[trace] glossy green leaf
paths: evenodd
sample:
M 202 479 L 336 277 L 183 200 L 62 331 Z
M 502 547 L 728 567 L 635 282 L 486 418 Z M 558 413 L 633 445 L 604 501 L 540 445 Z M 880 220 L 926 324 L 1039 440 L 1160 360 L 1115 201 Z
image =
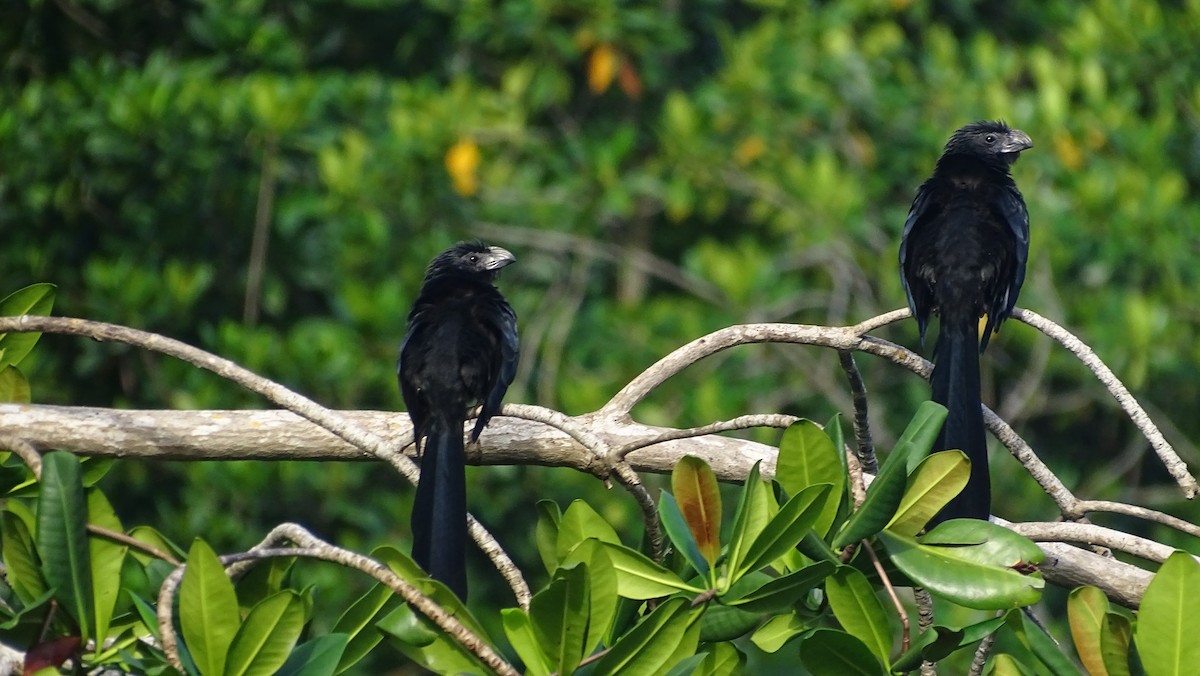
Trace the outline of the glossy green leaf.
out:
M 561 513 L 557 504 L 551 500 L 540 500 L 537 504 L 538 517 L 535 529 L 535 539 L 539 555 L 545 568 L 549 574 L 553 574 L 557 568 L 561 559 L 557 550 Z
M 711 569 L 707 560 L 701 553 L 689 528 L 672 495 L 665 491 L 661 491 L 658 510 L 663 529 L 676 550 L 680 552 L 688 562 L 701 576 L 708 577 Z
M 743 561 L 737 566 L 735 576 L 769 565 L 785 553 L 794 549 L 812 528 L 814 522 L 821 514 L 832 487 L 828 484 L 815 484 L 802 490 L 787 501 L 764 527 L 747 550 Z
M 334 624 L 334 633 L 346 636 L 347 642 L 342 651 L 337 671 L 342 672 L 357 664 L 383 640 L 383 636 L 374 625 L 376 618 L 382 616 L 386 603 L 395 596 L 389 588 L 381 584 L 376 584 L 346 609 Z
M 275 676 L 334 676 L 338 671 L 338 665 L 350 638 L 344 634 L 333 633 L 316 637 L 296 647 Z
M 553 671 L 547 655 L 542 649 L 534 631 L 529 615 L 519 608 L 505 608 L 500 611 L 504 632 L 510 643 L 525 666 L 527 674 L 531 676 L 547 676 Z
M 182 560 L 186 558 L 185 553 L 181 548 L 150 526 L 135 526 L 129 531 L 128 535 L 138 541 L 177 559 Z M 146 567 L 154 561 L 161 560 L 137 547 L 129 549 L 129 554 Z
M 1026 575 L 1013 568 L 1025 553 L 1026 545 L 1035 545 L 998 525 L 972 520 L 972 524 L 980 526 L 971 532 L 982 540 L 965 544 L 950 542 L 934 544 L 884 531 L 879 534 L 894 564 L 912 580 L 935 594 L 960 605 L 976 609 L 993 610 L 1030 605 L 1040 598 L 1045 582 L 1038 573 Z M 1009 536 L 1014 536 L 1025 542 L 1015 541 Z M 934 532 L 942 528 L 951 520 L 939 526 Z
M 685 456 L 674 467 L 671 478 L 673 495 L 698 548 L 711 569 L 720 555 L 721 505 L 721 499 L 717 480 L 714 472 L 702 459 L 692 456 Z
M 223 674 L 231 645 L 240 623 L 237 601 L 233 585 L 212 548 L 201 539 L 197 537 L 188 553 L 187 564 L 179 589 L 179 619 L 183 638 L 201 674 Z
M 813 528 L 819 536 L 826 536 L 837 514 L 841 494 L 846 484 L 846 472 L 844 468 L 844 458 L 839 457 L 839 449 L 825 431 L 809 420 L 803 419 L 788 427 L 781 438 L 775 478 L 788 494 L 795 495 L 806 488 L 819 484 L 830 484 L 830 496 L 814 522 Z
M 751 641 L 760 649 L 769 653 L 774 653 L 790 640 L 807 631 L 818 621 L 814 618 L 803 618 L 793 613 L 787 613 L 774 616 L 757 629 L 751 637 Z
M 945 416 L 945 408 L 926 401 L 910 423 L 893 451 L 884 461 L 875 479 L 869 486 L 863 503 L 849 518 L 833 540 L 833 548 L 840 549 L 851 543 L 873 536 L 891 522 L 904 497 L 909 467 L 914 467 L 927 453 Z
M 672 671 L 682 663 L 696 655 L 700 639 L 701 629 L 701 619 L 705 613 L 703 608 L 690 608 L 685 617 L 685 627 L 681 637 L 675 643 L 674 648 L 663 663 L 655 670 L 655 674 L 663 674 Z
M 682 598 L 671 598 L 662 603 L 649 615 L 644 618 L 630 631 L 619 639 L 598 663 L 594 672 L 594 676 L 625 674 L 650 674 L 664 667 L 669 667 L 669 661 L 691 627 L 694 617 L 687 601 Z
M 739 598 L 731 600 L 722 599 L 723 602 L 750 612 L 780 612 L 792 606 L 801 599 L 812 589 L 819 584 L 836 569 L 836 564 L 830 561 L 819 561 L 792 573 L 773 579 Z
M 892 649 L 892 638 L 887 614 L 874 589 L 863 573 L 850 566 L 840 566 L 828 580 L 825 587 L 827 598 L 835 616 L 846 632 L 860 639 L 882 663 L 887 663 Z
M 1110 612 L 1106 614 L 1101 636 L 1101 648 L 1104 666 L 1109 676 L 1127 676 L 1131 675 L 1130 662 L 1130 648 L 1132 637 L 1132 627 L 1128 618 L 1116 612 Z
M 707 653 L 697 653 L 689 656 L 682 660 L 677 662 L 667 671 L 659 670 L 664 676 L 694 676 L 698 671 L 700 666 L 707 657 Z
M 0 538 L 7 581 L 20 601 L 28 605 L 36 599 L 45 595 L 49 589 L 44 580 L 35 549 L 32 536 L 26 521 L 10 510 L 19 503 L 10 500 L 0 515 Z
M 721 641 L 730 641 L 741 637 L 753 630 L 762 622 L 764 613 L 747 611 L 737 607 L 718 604 L 709 604 L 706 609 L 701 619 L 701 632 L 700 639 L 706 643 Z
M 1072 638 L 1078 656 L 1083 665 L 1092 676 L 1107 676 L 1101 645 L 1101 633 L 1109 607 L 1108 599 L 1100 589 L 1089 585 L 1073 589 L 1068 598 L 1067 611 Z
M 93 594 L 87 528 L 87 508 L 79 461 L 73 454 L 59 451 L 44 455 L 38 500 L 37 530 L 34 536 L 38 553 L 42 560 L 42 571 L 47 584 L 56 590 L 56 596 L 79 625 L 84 642 L 93 636 Z
M 271 676 L 286 662 L 289 654 L 299 638 L 304 625 L 304 604 L 299 594 L 291 590 L 282 590 L 256 604 L 250 611 L 235 635 L 229 650 L 225 673 L 229 676 Z
M 0 316 L 36 315 L 41 316 L 48 315 L 53 306 L 56 290 L 55 285 L 47 283 L 36 283 L 18 290 L 10 294 L 0 301 Z M 41 333 L 2 333 L 0 337 L 0 367 L 19 364 L 30 351 L 40 338 Z
M 89 535 L 89 554 L 93 594 L 94 624 L 97 638 L 107 638 L 110 625 L 122 585 L 122 570 L 128 546 L 97 535 Z M 87 490 L 88 520 L 90 524 L 123 534 L 124 530 L 109 501 L 99 489 Z
M 625 598 L 645 600 L 669 595 L 681 591 L 699 593 L 705 590 L 685 582 L 672 572 L 655 563 L 644 555 L 621 545 L 604 542 L 603 546 L 617 575 L 618 594 Z
M 587 565 L 587 580 L 589 587 L 588 616 L 586 620 L 587 633 L 582 652 L 584 656 L 593 651 L 602 641 L 607 641 L 616 613 L 619 598 L 617 575 L 607 552 L 599 540 L 586 540 L 569 555 L 562 565 L 567 566 L 580 562 Z
M 947 408 L 933 401 L 926 401 L 921 404 L 894 447 L 893 453 L 904 459 L 906 474 L 911 473 L 930 452 L 947 416 Z
M 587 539 L 594 538 L 607 543 L 620 544 L 619 537 L 613 528 L 592 507 L 582 500 L 574 500 L 567 509 L 560 522 L 555 552 L 558 560 L 564 559 L 571 550 Z
M 423 668 L 435 673 L 458 674 L 481 674 L 487 672 L 481 663 L 455 640 L 450 637 L 405 604 L 400 604 L 374 625 L 389 638 L 389 644 L 397 649 L 407 658 Z M 452 593 L 442 585 L 441 593 L 447 597 L 454 598 Z
M 573 672 L 584 655 L 584 645 L 588 626 L 590 591 L 587 566 L 583 563 L 577 563 L 569 567 L 561 567 L 550 584 L 543 590 L 532 597 L 529 614 L 535 636 L 546 655 L 552 671 L 568 676 Z
M 699 667 L 693 672 L 693 676 L 732 676 L 743 672 L 746 660 L 746 656 L 731 642 L 720 642 L 709 645 L 706 653 L 700 653 L 705 656 Z
M 935 453 L 925 458 L 908 478 L 905 491 L 896 513 L 886 527 L 893 532 L 903 535 L 915 536 L 941 508 L 962 491 L 970 475 L 970 463 L 961 451 L 952 450 Z
M 1154 676 L 1183 676 L 1194 673 L 1196 665 L 1200 663 L 1200 643 L 1191 632 L 1193 628 L 1187 619 L 1200 616 L 1200 565 L 1188 553 L 1177 551 L 1169 556 L 1152 579 L 1143 596 L 1136 626 L 1136 646 L 1146 672 Z
M 1079 670 L 1073 659 L 1069 658 L 1065 653 L 1065 647 L 1058 644 L 1056 640 L 1047 633 L 1047 629 L 1040 626 L 1024 614 L 1020 612 L 1019 620 L 1023 627 L 1024 642 L 1038 662 L 1035 666 L 1037 672 L 1046 676 L 1078 676 Z M 1012 612 L 1014 618 L 1018 617 L 1018 613 Z
M 800 644 L 800 659 L 806 669 L 814 676 L 881 676 L 886 673 L 884 667 L 861 640 L 847 633 L 830 629 L 817 629 Z
M 770 519 L 770 498 L 766 485 L 760 478 L 760 462 L 755 462 L 744 484 L 735 514 L 726 557 L 726 566 L 731 570 L 741 569 L 749 548 Z
M 31 391 L 28 381 L 19 369 L 11 365 L 0 366 L 0 403 L 31 403 Z

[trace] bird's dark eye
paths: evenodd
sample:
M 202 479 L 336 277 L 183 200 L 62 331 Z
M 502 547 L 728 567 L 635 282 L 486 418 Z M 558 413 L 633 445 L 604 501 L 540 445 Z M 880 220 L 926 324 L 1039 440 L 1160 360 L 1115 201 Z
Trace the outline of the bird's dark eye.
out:
M 989 134 L 985 137 L 985 142 L 990 145 L 994 143 L 996 139 L 995 135 Z
M 475 263 L 479 261 L 479 257 L 476 255 L 472 254 L 469 258 L 469 262 Z

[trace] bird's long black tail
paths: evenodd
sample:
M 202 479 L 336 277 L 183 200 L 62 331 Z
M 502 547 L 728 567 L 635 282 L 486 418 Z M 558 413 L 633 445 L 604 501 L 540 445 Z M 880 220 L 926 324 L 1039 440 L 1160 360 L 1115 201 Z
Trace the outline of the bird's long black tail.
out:
M 947 407 L 948 415 L 933 450 L 959 449 L 964 452 L 971 463 L 971 474 L 965 489 L 946 505 L 932 521 L 931 525 L 953 518 L 967 518 L 988 519 L 990 511 L 990 483 L 985 432 L 981 406 L 981 390 L 979 364 L 978 322 L 969 318 L 958 321 L 949 321 L 943 316 L 936 348 L 936 362 L 931 379 L 933 400 Z
M 465 560 L 468 533 L 466 519 L 465 458 L 462 423 L 454 424 L 435 416 L 431 421 L 421 462 L 421 476 L 417 489 L 411 521 L 414 542 L 412 551 L 414 560 L 433 578 L 444 583 L 464 601 L 467 597 L 467 586 Z

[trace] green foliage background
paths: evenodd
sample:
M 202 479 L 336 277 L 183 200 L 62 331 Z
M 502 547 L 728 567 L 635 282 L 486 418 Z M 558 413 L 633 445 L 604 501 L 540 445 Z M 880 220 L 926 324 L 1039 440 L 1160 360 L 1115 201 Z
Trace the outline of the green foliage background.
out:
M 522 367 L 509 398 L 578 413 L 593 409 L 653 360 L 705 332 L 747 320 L 848 324 L 904 304 L 894 261 L 904 214 L 951 131 L 968 120 L 1001 117 L 1030 133 L 1037 146 L 1014 168 L 1033 220 L 1031 271 L 1020 303 L 1075 329 L 1138 395 L 1190 463 L 1197 465 L 1197 267 L 1200 177 L 1200 2 L 1105 0 L 1089 3 L 914 1 L 630 3 L 562 0 L 143 3 L 133 0 L 34 1 L 0 6 L 0 295 L 39 280 L 59 285 L 55 312 L 154 330 L 200 345 L 335 407 L 400 410 L 393 365 L 406 313 L 430 257 L 457 239 L 479 237 L 511 248 L 519 259 L 500 282 L 522 319 Z M 105 482 L 125 522 L 153 522 L 179 542 L 201 533 L 219 549 L 245 546 L 278 520 L 297 520 L 350 548 L 406 540 L 409 492 L 398 478 L 363 465 L 122 463 Z M 984 356 L 986 397 L 1080 494 L 1164 507 L 1195 521 L 1131 424 L 1081 365 L 1028 327 L 1011 323 Z M 684 426 L 753 411 L 794 413 L 822 420 L 851 406 L 834 354 L 797 345 L 744 348 L 705 361 L 663 388 L 637 412 L 644 421 Z M 261 407 L 257 398 L 183 364 L 118 346 L 47 335 L 25 365 L 38 403 L 161 408 Z M 639 529 L 629 502 L 566 470 L 491 468 L 473 473 L 472 509 L 529 565 L 536 499 L 593 496 L 612 522 Z M 863 356 L 876 438 L 887 448 L 928 391 L 922 381 Z M 1052 518 L 1052 505 L 1006 454 L 996 454 L 997 513 L 1011 519 Z M 458 192 L 444 160 L 459 141 L 478 147 L 477 191 Z M 270 228 L 261 288 L 246 295 L 256 219 Z M 601 92 L 596 53 L 609 48 L 623 66 Z M 912 321 L 880 334 L 918 348 Z

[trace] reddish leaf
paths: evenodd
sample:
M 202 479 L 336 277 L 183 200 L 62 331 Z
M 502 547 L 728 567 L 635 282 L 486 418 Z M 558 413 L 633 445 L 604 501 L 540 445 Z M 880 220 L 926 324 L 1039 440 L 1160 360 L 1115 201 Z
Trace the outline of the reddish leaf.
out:
M 630 98 L 635 100 L 640 98 L 643 92 L 643 85 L 636 69 L 628 57 L 621 60 L 620 69 L 618 75 L 618 83 L 622 91 Z
M 25 676 L 29 676 L 49 667 L 57 668 L 77 653 L 81 644 L 80 636 L 65 636 L 37 645 L 26 653 L 23 672 Z
M 672 473 L 672 488 L 676 501 L 701 553 L 712 567 L 720 554 L 721 501 L 716 477 L 711 468 L 702 460 L 693 456 L 685 456 L 675 467 Z

